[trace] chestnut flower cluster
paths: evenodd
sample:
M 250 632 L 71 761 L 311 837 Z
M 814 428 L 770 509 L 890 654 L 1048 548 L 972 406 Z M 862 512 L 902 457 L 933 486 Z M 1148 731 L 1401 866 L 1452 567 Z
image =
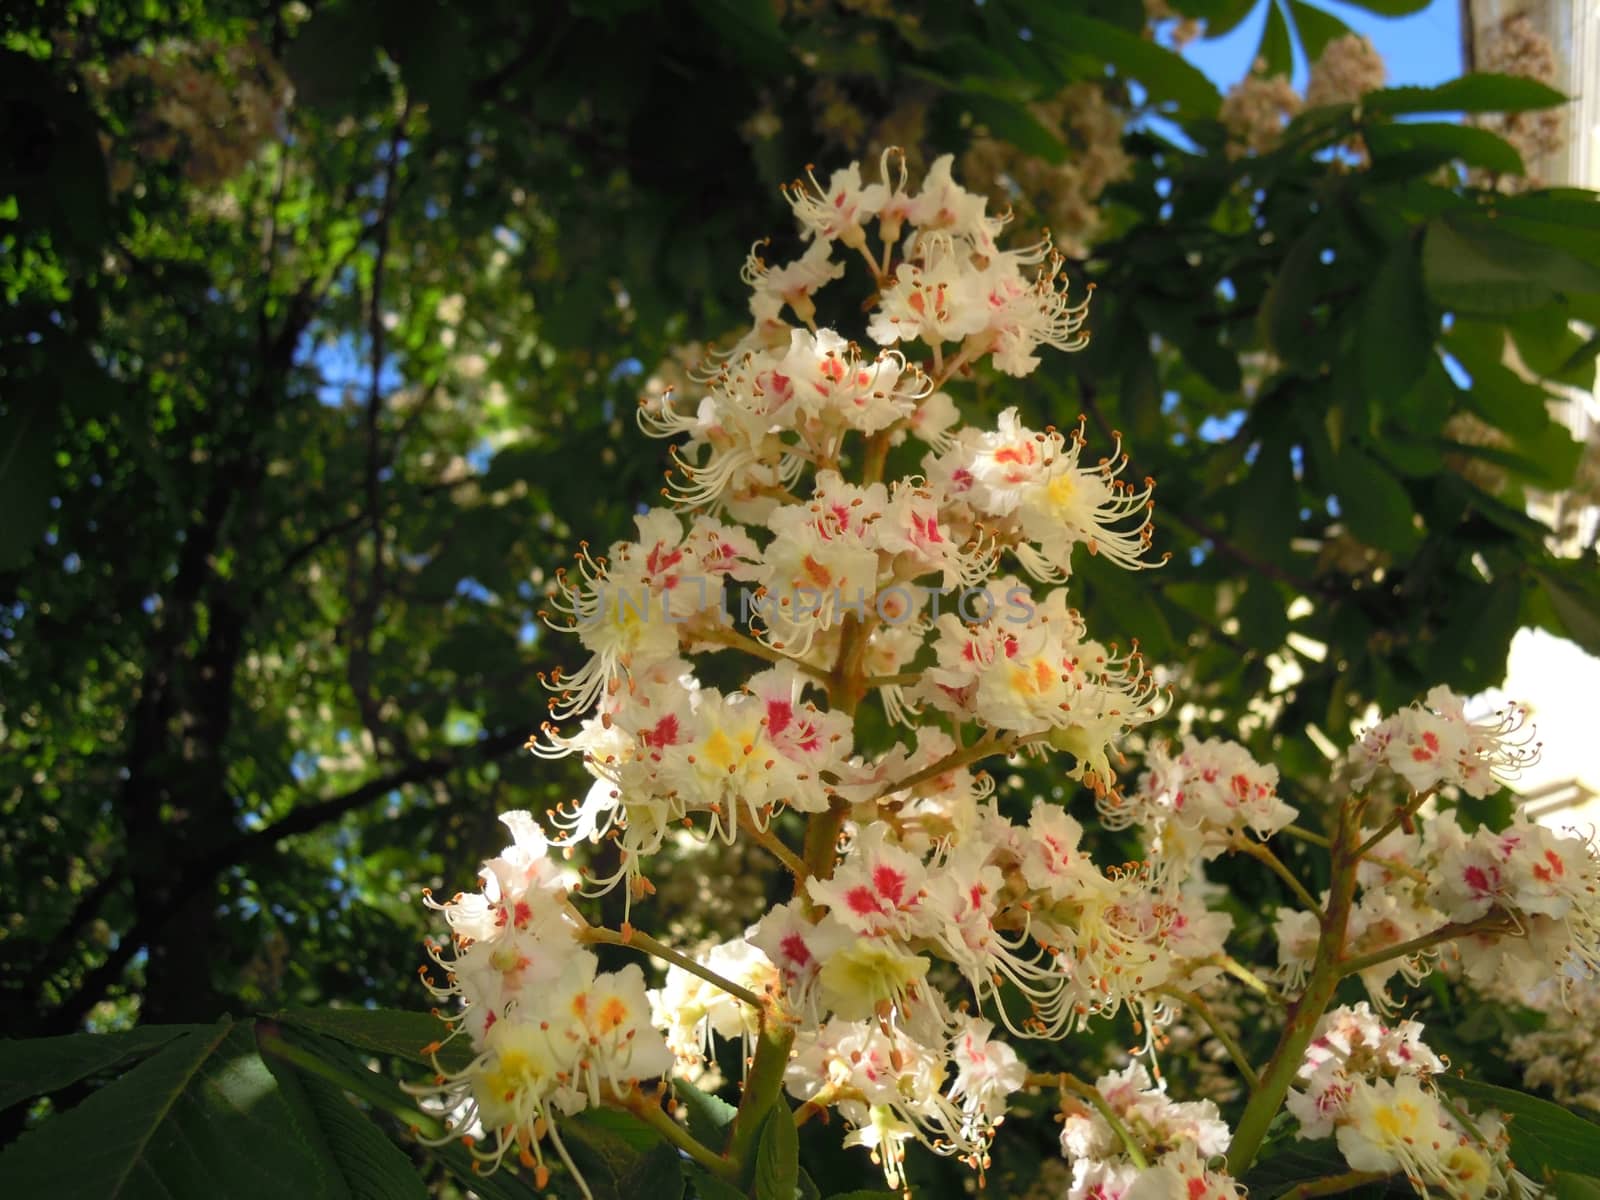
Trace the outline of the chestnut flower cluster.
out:
M 1508 1167 L 1509 1140 L 1504 1121 L 1495 1113 L 1472 1114 L 1444 1098 L 1431 1082 L 1446 1063 L 1421 1041 L 1422 1025 L 1406 1020 L 1391 1028 L 1383 1025 L 1365 1003 L 1332 1010 L 1323 1017 L 1295 1079 L 1300 1086 L 1289 1093 L 1287 1107 L 1299 1123 L 1297 1138 L 1335 1137 L 1339 1149 L 1353 1170 L 1405 1175 L 1419 1194 L 1439 1193 L 1460 1200 L 1508 1193 L 1513 1176 L 1524 1193 L 1538 1191 Z
M 636 533 L 558 577 L 548 618 L 582 647 L 582 666 L 548 676 L 553 717 L 530 746 L 544 756 L 578 755 L 593 780 L 587 794 L 547 815 L 508 814 L 515 845 L 483 868 L 481 891 L 438 904 L 452 932 L 427 981 L 472 1057 L 425 1088 L 488 1168 L 512 1158 L 542 1173 L 546 1143 L 565 1161 L 559 1120 L 597 1103 L 629 1109 L 707 1169 L 737 1180 L 752 1150 L 752 1123 L 793 1096 L 797 1123 L 830 1110 L 898 1188 L 913 1145 L 985 1170 L 995 1132 L 1025 1087 L 1059 1088 L 1075 1197 L 1234 1196 L 1342 975 L 1360 970 L 1375 990 L 1396 970 L 1415 978 L 1448 936 L 1483 940 L 1482 958 L 1562 949 L 1582 967 L 1595 965 L 1596 865 L 1587 845 L 1527 828 L 1466 835 L 1442 816 L 1412 835 L 1417 807 L 1443 788 L 1479 793 L 1524 757 L 1519 721 L 1472 723 L 1446 693 L 1375 728 L 1355 751 L 1368 772 L 1396 772 L 1419 796 L 1370 836 L 1354 800 L 1333 842 L 1336 894 L 1318 904 L 1266 843 L 1296 826 L 1273 768 L 1219 739 L 1153 746 L 1136 788 L 1119 782 L 1125 741 L 1167 707 L 1141 656 L 1098 640 L 1068 600 L 1078 550 L 1132 571 L 1152 567 L 1152 484 L 1127 482 L 1125 455 L 1090 459 L 1083 427 L 1032 429 L 1014 408 L 988 426 L 966 427 L 948 390 L 984 368 L 1025 377 L 1044 348 L 1081 348 L 1085 316 L 1049 243 L 1003 250 L 1003 224 L 937 160 L 917 188 L 892 152 L 869 184 L 856 164 L 787 191 L 806 249 L 786 264 L 748 256 L 751 329 L 684 389 L 641 402 L 640 427 L 676 441 L 664 505 L 637 516 Z M 1232 918 L 1207 906 L 1206 864 L 1224 852 L 1252 855 L 1291 883 L 1305 910 L 1279 918 L 1285 965 L 1306 978 L 1307 996 L 1269 1068 L 1232 1132 L 1209 1102 L 1174 1102 L 1139 1063 L 1091 1084 L 1068 1074 L 1030 1075 L 1025 1046 L 1127 1012 L 1155 1056 L 1165 1026 L 1228 973 L 1268 989 L 1225 951 Z M 751 917 L 742 935 L 694 952 L 662 944 L 631 925 L 652 894 L 652 858 L 685 831 L 766 851 L 793 879 L 791 898 Z M 1366 1060 L 1433 1062 L 1406 1026 L 1395 1037 L 1322 1029 L 1315 1047 L 1344 1047 L 1330 1083 L 1323 1049 L 1305 1074 L 1305 1128 L 1388 1129 L 1379 1112 L 1413 1076 L 1367 1072 Z M 1053 754 L 1112 829 L 1138 825 L 1146 847 L 1140 862 L 1097 864 L 1074 815 L 1043 797 L 1024 812 L 1001 806 L 982 761 Z M 674 1122 L 640 1081 L 699 1078 L 722 1039 L 738 1043 L 747 1069 L 729 1145 L 708 1148 Z M 1503 1146 L 1471 1149 L 1439 1118 L 1439 1170 L 1409 1143 L 1367 1142 L 1346 1153 L 1421 1180 L 1502 1180 Z M 863 344 L 817 321 L 850 267 L 870 278 Z M 669 964 L 662 986 L 647 993 L 639 967 L 601 973 L 589 944 L 630 946 Z M 588 924 L 576 903 L 620 886 L 627 919 L 618 931 Z M 587 844 L 609 844 L 608 868 L 568 872 L 556 862 Z M 738 654 L 754 664 L 735 687 L 725 664 Z

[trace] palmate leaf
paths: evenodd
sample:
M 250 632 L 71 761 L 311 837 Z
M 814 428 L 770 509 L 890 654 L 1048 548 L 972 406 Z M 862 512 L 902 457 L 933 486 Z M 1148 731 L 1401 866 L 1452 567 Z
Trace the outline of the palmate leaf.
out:
M 319 1009 L 281 1012 L 274 1017 L 287 1026 L 321 1034 L 357 1048 L 432 1066 L 422 1047 L 443 1039 L 449 1029 L 437 1018 L 425 1013 L 382 1009 Z M 471 1056 L 471 1051 L 463 1039 L 442 1049 L 439 1060 L 448 1070 L 464 1066 Z
M 1556 107 L 1568 99 L 1560 92 L 1534 80 L 1516 76 L 1476 73 L 1433 87 L 1403 86 L 1370 93 L 1363 99 L 1363 106 L 1372 111 L 1380 111 L 1391 114 L 1516 112 Z
M 71 1110 L 52 1118 L 0 1154 L 0 1173 L 14 1193 L 94 1197 L 98 1200 L 134 1200 L 204 1195 L 271 1200 L 293 1195 L 298 1200 L 344 1200 L 353 1194 L 331 1158 L 310 1111 L 283 1092 L 258 1053 L 251 1025 L 223 1023 L 203 1033 L 174 1038 L 160 1051 Z
M 1493 1109 L 1507 1115 L 1512 1157 L 1518 1169 L 1536 1180 L 1556 1171 L 1591 1176 L 1600 1175 L 1600 1123 L 1589 1121 L 1558 1105 L 1518 1091 L 1457 1078 L 1444 1072 L 1437 1077 L 1440 1087 L 1459 1100 L 1467 1102 L 1475 1112 Z
M 1331 1138 L 1312 1141 L 1291 1143 L 1257 1161 L 1239 1180 L 1256 1200 L 1274 1200 L 1299 1184 L 1340 1174 L 1349 1169 Z
M 69 1036 L 0 1042 L 0 1111 L 31 1097 L 45 1095 L 89 1077 L 122 1069 L 150 1056 L 174 1040 L 208 1034 L 211 1027 L 198 1025 L 161 1025 L 108 1034 L 75 1034 Z
M 1289 12 L 1308 60 L 1313 62 L 1320 56 L 1329 42 L 1351 32 L 1347 24 L 1330 12 L 1298 0 L 1289 0 Z
M 353 1200 L 427 1200 L 427 1189 L 408 1158 L 364 1111 L 351 1102 L 341 1088 L 312 1074 L 299 1072 L 288 1064 L 267 1054 L 263 1058 L 287 1097 L 313 1116 L 316 1130 L 345 1181 Z

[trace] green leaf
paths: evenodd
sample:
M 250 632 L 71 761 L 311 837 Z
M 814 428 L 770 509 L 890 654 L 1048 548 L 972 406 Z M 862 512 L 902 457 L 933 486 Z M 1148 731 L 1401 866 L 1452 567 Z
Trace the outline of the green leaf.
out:
M 694 1195 L 700 1200 L 748 1200 L 747 1194 L 739 1188 L 728 1182 L 713 1175 L 698 1166 L 693 1166 L 688 1172 L 689 1183 Z
M 1448 342 L 1448 349 L 1471 378 L 1471 386 L 1463 394 L 1470 408 L 1489 423 L 1515 436 L 1535 436 L 1551 423 L 1547 405 L 1551 395 L 1539 384 L 1525 380 L 1503 363 L 1505 334 L 1502 326 L 1478 322 L 1460 322 Z
M 1214 40 L 1222 37 L 1236 28 L 1255 10 L 1257 0 L 1175 0 L 1170 7 L 1183 16 L 1206 22 L 1201 34 L 1203 40 Z
M 1584 344 L 1582 337 L 1570 327 L 1573 318 L 1586 319 L 1576 309 L 1586 305 L 1554 304 L 1548 308 L 1514 315 L 1505 322 L 1524 366 L 1544 379 L 1588 390 L 1592 389 L 1595 381 L 1592 364 L 1585 364 L 1580 353 Z M 1579 362 L 1570 365 L 1575 357 Z
M 47 1121 L 0 1154 L 0 1175 L 16 1193 L 93 1197 L 97 1200 L 166 1200 L 173 1196 L 226 1196 L 240 1200 L 281 1200 L 286 1196 L 343 1200 L 351 1195 L 314 1132 L 281 1090 L 258 1054 L 250 1024 L 223 1024 L 205 1033 L 180 1038 L 74 1108 Z
M 1512 1157 L 1521 1171 L 1538 1180 L 1550 1172 L 1563 1171 L 1581 1175 L 1600 1176 L 1600 1124 L 1586 1120 L 1563 1107 L 1522 1092 L 1458 1078 L 1442 1072 L 1435 1077 L 1442 1089 L 1469 1103 L 1475 1112 L 1493 1108 L 1507 1115 Z
M 1568 582 L 1552 571 L 1535 568 L 1534 575 L 1562 627 L 1561 632 L 1591 654 L 1600 654 L 1600 591 L 1592 587 L 1586 591 L 1581 585 Z
M 1395 17 L 1404 16 L 1419 12 L 1427 7 L 1432 0 L 1347 0 L 1354 6 L 1387 17 Z
M 1471 126 L 1442 122 L 1375 123 L 1369 126 L 1364 134 L 1375 163 L 1402 156 L 1414 159 L 1425 158 L 1436 163 L 1458 160 L 1468 165 L 1510 175 L 1524 175 L 1525 168 L 1522 158 L 1508 142 L 1490 131 Z
M 1362 384 L 1381 407 L 1409 392 L 1433 359 L 1436 328 L 1423 287 L 1419 260 L 1409 240 L 1393 246 L 1364 294 L 1357 342 Z
M 1552 88 L 1525 77 L 1483 73 L 1473 73 L 1434 87 L 1399 87 L 1370 93 L 1363 100 L 1364 107 L 1373 112 L 1381 111 L 1389 114 L 1518 112 L 1555 107 L 1566 103 L 1569 98 Z
M 1276 437 L 1263 440 L 1237 495 L 1237 501 L 1229 531 L 1232 540 L 1245 550 L 1267 555 L 1278 555 L 1289 541 L 1298 523 L 1299 494 L 1286 439 Z
M 1375 459 L 1352 446 L 1346 446 L 1337 458 L 1336 492 L 1341 511 L 1353 534 L 1370 545 L 1398 553 L 1407 553 L 1415 547 L 1420 537 L 1413 520 L 1415 514 L 1409 495 L 1391 472 Z
M 1487 219 L 1448 215 L 1428 222 L 1423 253 L 1424 274 L 1429 291 L 1442 306 L 1459 312 L 1498 315 L 1534 310 L 1550 303 L 1562 292 L 1600 292 L 1600 267 L 1553 246 L 1503 232 Z
M 1552 1191 L 1557 1200 L 1600 1200 L 1600 1179 L 1593 1176 L 1561 1172 L 1557 1172 L 1552 1181 Z
M 98 1034 L 82 1033 L 59 1037 L 0 1041 L 0 1111 L 22 1100 L 52 1092 L 89 1077 L 123 1069 L 141 1060 L 175 1039 L 210 1031 L 209 1025 L 153 1025 L 117 1033 Z
M 425 1013 L 378 1009 L 318 1009 L 280 1012 L 274 1017 L 285 1025 L 304 1029 L 331 1037 L 346 1044 L 377 1053 L 390 1055 L 431 1066 L 431 1059 L 421 1050 L 424 1046 L 443 1039 L 450 1029 L 437 1018 Z M 440 1062 L 448 1068 L 463 1066 L 472 1056 L 464 1039 L 457 1039 L 439 1053 Z
M 1294 57 L 1289 28 L 1282 9 L 1276 0 L 1269 0 L 1266 21 L 1263 27 L 1262 37 L 1255 56 L 1265 61 L 1267 75 L 1292 75 L 1294 66 Z
M 366 1112 L 356 1106 L 341 1088 L 308 1072 L 300 1072 L 284 1061 L 266 1053 L 262 1057 L 288 1100 L 302 1108 L 308 1123 L 315 1128 L 355 1200 L 427 1200 L 428 1191 L 409 1158 L 395 1146 Z
M 1058 135 L 1041 122 L 1025 104 L 993 96 L 964 91 L 955 98 L 960 106 L 970 113 L 974 121 L 984 126 L 1000 140 L 1010 143 L 1027 154 L 1055 164 L 1065 162 L 1070 149 Z
M 885 1191 L 866 1189 L 859 1189 L 843 1193 L 836 1193 L 825 1200 L 899 1200 L 901 1193 L 894 1193 Z
M 1317 359 L 1315 306 L 1324 275 L 1320 258 L 1330 240 L 1326 223 L 1319 221 L 1313 223 L 1288 250 L 1263 301 L 1259 319 L 1261 335 L 1269 348 L 1286 362 L 1304 366 L 1313 364 Z
M 671 1084 L 677 1100 L 684 1105 L 688 1112 L 687 1122 L 689 1130 L 697 1140 L 709 1146 L 720 1146 L 726 1139 L 726 1133 L 738 1111 L 735 1106 L 682 1080 L 674 1079 Z
M 682 1155 L 640 1120 L 628 1114 L 609 1109 L 590 1109 L 562 1121 L 560 1129 L 563 1139 L 596 1199 L 608 1197 L 625 1200 L 646 1196 L 675 1200 L 683 1193 Z
M 257 1041 L 264 1049 L 263 1060 L 276 1069 L 283 1060 L 299 1068 L 297 1076 L 304 1084 L 315 1076 L 343 1100 L 348 1092 L 390 1114 L 409 1114 L 417 1104 L 417 1098 L 404 1092 L 398 1082 L 387 1075 L 368 1069 L 363 1052 L 330 1038 L 303 1030 L 290 1031 L 282 1040 L 291 1047 L 309 1052 L 319 1065 L 315 1073 L 297 1056 L 271 1052 L 269 1041 L 263 1037 L 265 1021 L 257 1021 Z M 527 1184 L 508 1168 L 486 1177 L 476 1169 L 480 1164 L 460 1142 L 450 1142 L 442 1146 L 427 1148 L 426 1152 L 482 1200 L 527 1200 L 529 1192 Z M 309 1098 L 314 1107 L 317 1103 L 314 1088 Z
M 1239 1180 L 1254 1200 L 1275 1200 L 1300 1184 L 1345 1173 L 1349 1168 L 1333 1139 L 1327 1138 L 1311 1141 L 1290 1143 L 1278 1152 L 1258 1160 Z
M 1051 53 L 1069 58 L 1111 64 L 1121 76 L 1137 80 L 1154 100 L 1170 102 L 1192 116 L 1214 116 L 1221 104 L 1218 90 L 1204 74 L 1176 53 L 1112 24 L 1076 13 L 1064 5 L 1039 4 L 1028 7 L 1028 22 L 1035 36 Z M 1073 76 L 1090 77 L 1082 70 L 1075 70 Z
M 755 1200 L 795 1200 L 799 1171 L 799 1143 L 793 1113 L 781 1100 L 772 1107 L 763 1123 L 758 1142 L 755 1170 Z
M 1349 26 L 1333 13 L 1313 6 L 1300 0 L 1289 0 L 1289 12 L 1308 60 L 1314 62 L 1320 57 L 1329 42 L 1351 32 Z

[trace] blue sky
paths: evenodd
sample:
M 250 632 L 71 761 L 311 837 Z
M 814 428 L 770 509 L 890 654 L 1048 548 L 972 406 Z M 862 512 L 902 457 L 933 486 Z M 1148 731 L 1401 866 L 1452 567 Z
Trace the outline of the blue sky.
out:
M 1310 0 L 1317 7 L 1333 12 L 1354 30 L 1367 35 L 1388 65 L 1391 85 L 1439 83 L 1461 75 L 1460 0 L 1434 0 L 1426 9 L 1407 17 L 1388 19 L 1334 0 Z M 1224 90 L 1244 75 L 1261 38 L 1267 10 L 1262 4 L 1251 17 L 1222 39 L 1191 43 L 1184 54 Z M 1305 63 L 1297 64 L 1295 84 L 1302 87 L 1305 80 Z

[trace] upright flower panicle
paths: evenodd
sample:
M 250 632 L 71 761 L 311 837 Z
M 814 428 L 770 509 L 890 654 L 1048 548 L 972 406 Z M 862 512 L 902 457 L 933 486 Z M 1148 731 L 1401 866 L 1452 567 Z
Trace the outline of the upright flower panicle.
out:
M 1424 799 L 1487 794 L 1530 759 L 1521 710 L 1478 721 L 1445 689 L 1370 729 L 1351 754 L 1360 785 L 1387 771 L 1404 780 L 1413 798 L 1380 830 L 1362 830 L 1367 800 L 1349 800 L 1336 851 L 1341 904 L 1312 896 L 1269 845 L 1296 820 L 1275 768 L 1220 737 L 1150 743 L 1136 787 L 1125 786 L 1126 745 L 1166 712 L 1168 696 L 1137 649 L 1100 641 L 1069 600 L 1074 566 L 1091 554 L 1129 572 L 1154 567 L 1153 481 L 1134 484 L 1120 441 L 1094 459 L 1083 426 L 1033 428 L 1015 406 L 984 427 L 964 426 L 951 390 L 980 370 L 1026 377 L 1046 348 L 1071 352 L 1086 342 L 1087 300 L 1070 300 L 1062 261 L 1047 241 L 1006 250 L 1003 219 L 954 181 L 947 156 L 916 187 L 893 151 L 868 183 L 858 163 L 786 188 L 805 250 L 793 262 L 769 262 L 764 244 L 745 258 L 751 325 L 729 350 L 639 407 L 641 429 L 675 442 L 665 504 L 637 515 L 634 533 L 556 577 L 546 620 L 574 637 L 586 660 L 545 677 L 552 717 L 530 747 L 545 757 L 579 756 L 593 785 L 546 815 L 507 814 L 514 844 L 483 868 L 479 890 L 438 904 L 452 940 L 430 947 L 429 990 L 450 1008 L 444 1045 L 466 1044 L 423 1088 L 487 1170 L 511 1160 L 544 1180 L 546 1147 L 569 1167 L 559 1122 L 598 1103 L 629 1107 L 711 1168 L 744 1169 L 667 1121 L 640 1081 L 712 1070 L 723 1039 L 747 1062 L 746 1105 L 798 1100 L 797 1121 L 831 1109 L 898 1189 L 915 1146 L 983 1170 L 1014 1094 L 1032 1083 L 1019 1048 L 1128 1012 L 1151 1060 L 1072 1088 L 1061 1135 L 1077 1198 L 1240 1196 L 1221 1156 L 1242 1154 L 1211 1102 L 1172 1100 L 1151 1074 L 1164 1029 L 1229 972 L 1272 991 L 1227 953 L 1233 917 L 1208 905 L 1210 860 L 1237 851 L 1269 865 L 1300 902 L 1275 918 L 1282 981 L 1321 987 L 1335 970 L 1361 975 L 1376 1007 L 1301 1015 L 1300 1045 L 1240 1118 L 1246 1166 L 1267 1124 L 1253 1108 L 1286 1101 L 1306 1136 L 1334 1134 L 1350 1163 L 1476 1200 L 1506 1179 L 1501 1145 L 1442 1110 L 1425 1082 L 1441 1065 L 1408 1021 L 1386 1026 L 1391 979 L 1420 980 L 1454 939 L 1471 974 L 1543 954 L 1579 974 L 1600 961 L 1600 872 L 1590 845 L 1527 825 L 1466 833 L 1445 813 L 1415 826 Z M 741 936 L 679 950 L 635 930 L 663 850 L 698 838 L 759 847 L 792 877 L 792 898 L 750 915 Z M 1017 755 L 1056 756 L 1062 778 L 1082 784 L 1104 829 L 1139 828 L 1139 860 L 1097 864 L 1083 823 L 1054 798 L 1016 809 L 981 764 Z M 857 335 L 817 325 L 822 292 L 862 274 L 870 295 Z M 653 990 L 638 965 L 601 972 L 592 942 L 632 947 L 670 964 Z M 623 885 L 621 930 L 590 926 L 576 903 Z M 555 860 L 591 844 L 609 851 L 572 873 Z M 748 1153 L 741 1112 L 728 1153 Z

